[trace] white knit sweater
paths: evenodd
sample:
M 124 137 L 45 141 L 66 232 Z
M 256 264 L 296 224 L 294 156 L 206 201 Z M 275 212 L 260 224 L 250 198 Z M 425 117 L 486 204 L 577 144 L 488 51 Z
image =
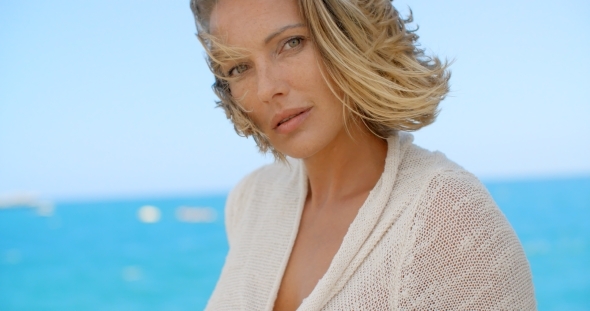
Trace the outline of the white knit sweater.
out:
M 384 172 L 351 224 L 327 271 L 297 310 L 532 310 L 536 308 L 530 270 L 523 250 L 513 230 L 486 190 L 476 178 L 438 152 L 430 152 L 412 144 L 412 135 L 401 133 L 388 138 L 388 150 Z M 295 240 L 307 190 L 307 178 L 302 161 L 294 160 L 288 165 L 277 163 L 263 167 L 246 177 L 229 195 L 226 207 L 226 225 L 230 248 L 221 276 L 206 310 L 272 310 L 285 268 Z

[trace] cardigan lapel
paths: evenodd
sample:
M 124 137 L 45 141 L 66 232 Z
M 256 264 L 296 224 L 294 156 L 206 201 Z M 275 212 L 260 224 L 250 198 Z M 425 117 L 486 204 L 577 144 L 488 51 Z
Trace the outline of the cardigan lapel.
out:
M 333 296 L 339 292 L 387 230 L 399 215 L 399 211 L 395 211 L 395 215 L 389 215 L 383 217 L 385 207 L 388 205 L 395 181 L 401 157 L 401 145 L 400 138 L 404 140 L 411 139 L 409 135 L 401 137 L 397 133 L 388 138 L 388 149 L 384 171 L 377 183 L 360 209 L 357 215 L 349 227 L 341 245 L 324 276 L 320 280 L 310 295 L 303 302 L 297 310 L 320 310 Z
M 280 217 L 270 217 L 268 221 L 271 222 L 281 219 L 281 226 L 277 226 L 273 232 L 276 236 L 272 238 L 276 253 L 280 256 L 281 260 L 275 265 L 271 263 L 266 263 L 266 269 L 271 270 L 271 274 L 275 276 L 270 285 L 270 289 L 267 301 L 264 304 L 263 310 L 272 311 L 284 274 L 289 259 L 296 239 L 308 189 L 307 176 L 304 165 L 301 161 L 289 161 L 289 165 L 293 171 L 293 175 L 291 181 L 284 191 L 288 192 L 296 188 L 297 196 L 291 200 L 285 201 L 285 196 L 276 199 L 282 201 L 281 208 L 276 211 L 285 214 Z M 269 256 L 273 258 L 278 258 L 275 256 Z M 263 234 L 267 237 L 267 232 Z M 283 238 L 288 236 L 288 239 Z

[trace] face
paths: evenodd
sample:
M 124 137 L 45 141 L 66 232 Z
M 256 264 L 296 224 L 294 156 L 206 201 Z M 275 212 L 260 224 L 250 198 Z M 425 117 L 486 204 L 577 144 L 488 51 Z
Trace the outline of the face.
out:
M 266 136 L 276 150 L 294 158 L 308 158 L 320 153 L 337 142 L 338 138 L 346 134 L 343 117 L 343 105 L 330 89 L 322 74 L 322 66 L 315 47 L 309 36 L 309 32 L 300 16 L 296 0 L 219 0 L 211 15 L 210 22 L 210 32 L 229 46 L 243 49 L 247 52 L 243 58 L 222 65 L 225 76 L 231 77 L 229 84 L 232 96 L 248 113 L 249 117 Z

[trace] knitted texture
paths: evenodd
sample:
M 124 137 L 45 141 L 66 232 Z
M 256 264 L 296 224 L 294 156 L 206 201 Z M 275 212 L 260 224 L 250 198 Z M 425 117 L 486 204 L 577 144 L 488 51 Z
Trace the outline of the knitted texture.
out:
M 384 172 L 354 219 L 328 269 L 298 310 L 535 310 L 536 306 L 529 265 L 515 233 L 486 190 L 476 178 L 438 152 L 430 152 L 414 145 L 410 134 L 400 133 L 388 138 L 388 150 Z M 226 225 L 230 249 L 220 278 L 206 310 L 272 310 L 276 297 L 296 236 L 307 192 L 307 176 L 300 160 L 292 160 L 289 165 L 277 163 L 263 167 L 243 179 L 230 194 L 226 206 Z

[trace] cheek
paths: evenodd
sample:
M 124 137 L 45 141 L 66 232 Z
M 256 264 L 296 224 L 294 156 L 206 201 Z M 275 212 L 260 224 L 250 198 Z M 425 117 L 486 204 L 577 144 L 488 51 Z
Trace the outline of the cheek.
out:
M 235 103 L 237 103 L 240 107 L 246 111 L 251 111 L 251 100 L 250 98 L 252 93 L 248 86 L 247 81 L 239 81 L 235 82 L 229 84 L 230 94 Z
M 247 81 L 242 81 L 234 85 L 230 85 L 231 95 L 237 105 L 238 104 L 246 113 L 246 114 L 250 119 L 260 130 L 265 130 L 261 126 L 263 118 L 263 110 L 253 88 L 248 86 Z
M 229 84 L 230 94 L 231 96 L 234 101 L 234 102 L 238 103 L 241 107 L 245 108 L 244 103 L 245 99 L 245 95 L 248 93 L 246 88 L 244 87 L 243 83 L 231 83 Z
M 322 102 L 323 105 L 338 106 L 342 106 L 342 104 L 338 98 L 342 98 L 342 96 L 338 97 L 331 91 L 329 84 L 339 93 L 336 86 L 335 86 L 321 60 L 315 51 L 310 51 L 306 57 L 305 62 L 309 66 L 297 66 L 298 73 L 293 75 L 296 77 L 306 77 L 300 79 L 299 83 L 303 89 L 312 91 Z

